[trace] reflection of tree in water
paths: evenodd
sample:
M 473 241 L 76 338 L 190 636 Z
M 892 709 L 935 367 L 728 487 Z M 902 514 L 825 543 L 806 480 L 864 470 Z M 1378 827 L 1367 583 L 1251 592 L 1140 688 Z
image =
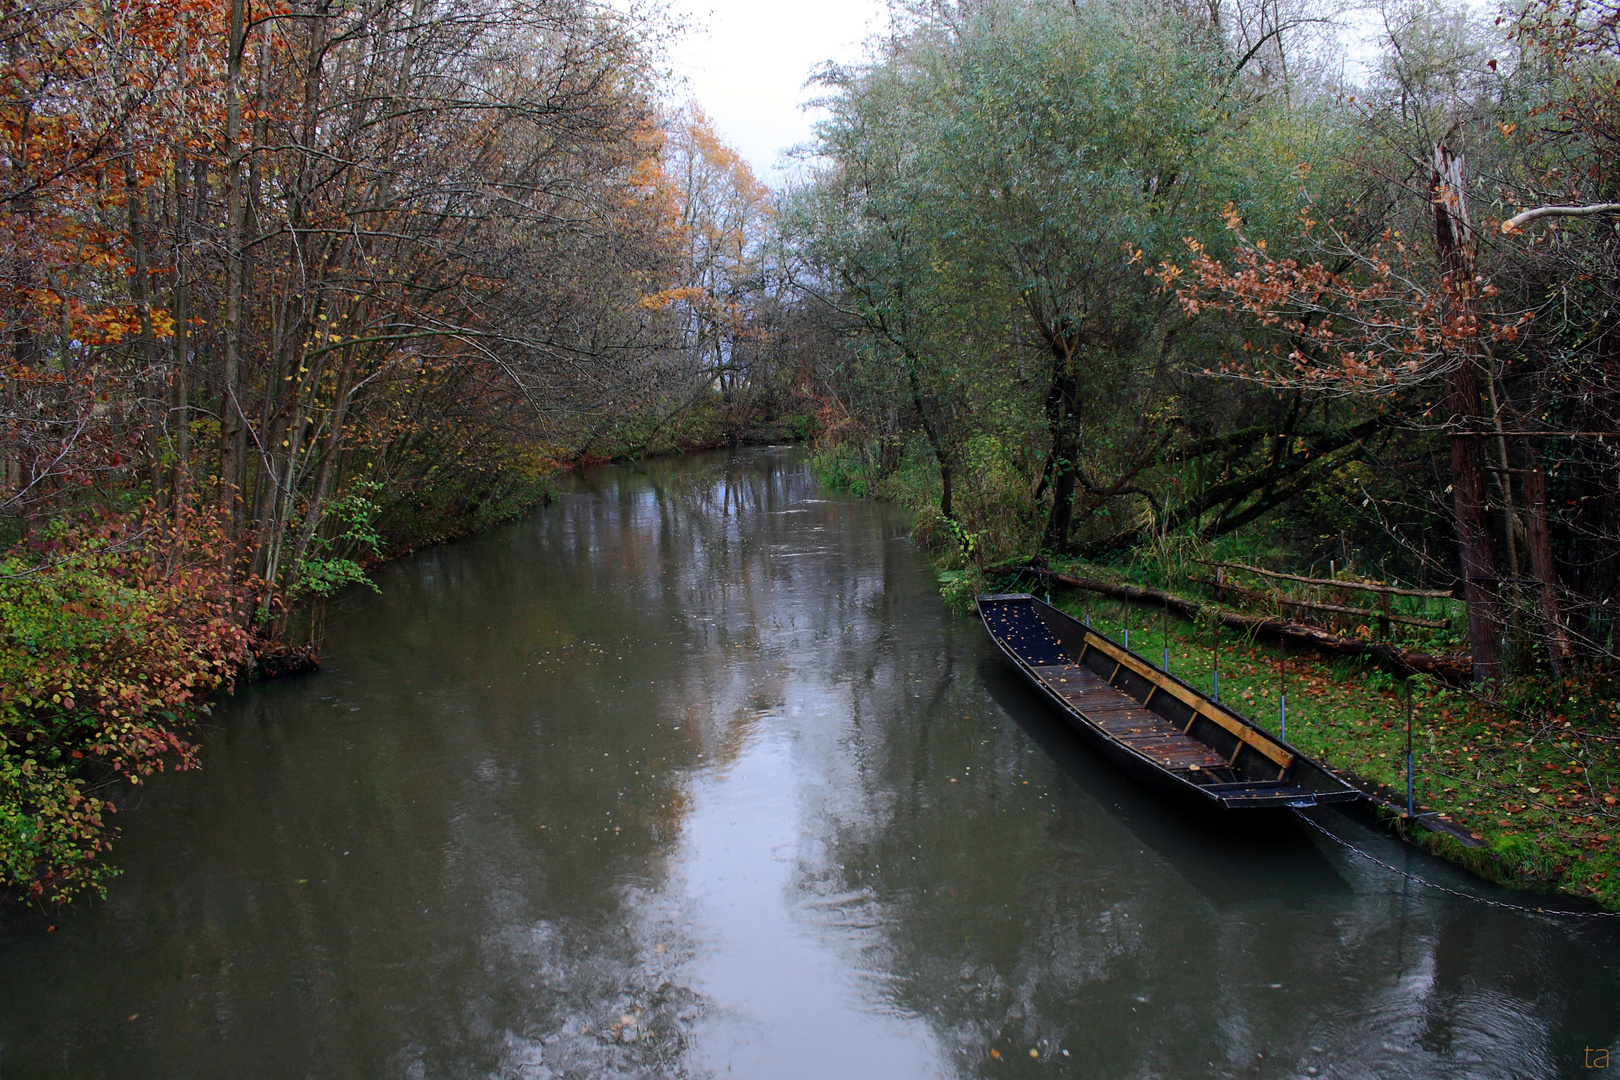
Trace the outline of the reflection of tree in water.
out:
M 1245 823 L 1228 818 L 1200 822 L 1110 771 L 999 671 L 959 670 L 982 652 L 964 642 L 966 622 L 946 633 L 946 649 L 895 647 L 863 686 L 843 743 L 861 771 L 866 798 L 812 821 L 798 876 L 803 916 L 836 946 L 859 942 L 853 962 L 866 972 L 878 999 L 931 1022 L 963 1076 L 1036 1072 L 1028 1052 L 1074 1076 L 1324 1075 L 1382 1077 L 1551 1076 L 1579 1058 L 1579 1042 L 1616 1037 L 1612 1004 L 1620 995 L 1615 968 L 1580 963 L 1583 947 L 1620 956 L 1612 930 L 1551 925 L 1403 891 L 1383 873 L 1328 859 L 1286 819 Z
M 690 921 L 665 885 L 662 860 L 674 844 L 686 811 L 686 791 L 664 792 L 673 770 L 702 765 L 723 768 L 736 759 L 763 715 L 780 711 L 793 638 L 817 632 L 781 621 L 782 591 L 794 577 L 771 564 L 770 551 L 781 535 L 770 519 L 804 496 L 807 477 L 768 458 L 693 468 L 652 461 L 636 475 L 620 470 L 589 499 L 561 502 L 546 519 L 554 547 L 563 544 L 580 553 L 570 597 L 543 601 L 570 605 L 555 621 L 568 627 L 591 626 L 597 647 L 641 665 L 611 684 L 624 696 L 610 711 L 625 722 L 606 734 L 600 702 L 585 711 L 593 720 L 560 733 L 552 748 L 572 764 L 547 763 L 547 777 L 576 777 L 578 788 L 562 782 L 554 842 L 568 843 L 564 863 L 593 863 L 592 854 L 617 857 L 574 885 L 567 922 L 514 923 L 497 918 L 482 950 L 486 967 L 534 984 L 507 1021 L 498 1074 L 517 1076 L 686 1075 L 689 1032 L 714 1010 L 682 983 L 694 947 L 684 932 Z M 604 695 L 603 667 L 562 676 L 572 693 Z M 603 838 L 589 828 L 610 813 L 617 828 L 611 848 L 588 849 Z M 645 857 L 658 869 L 636 873 L 632 860 Z M 492 857 L 492 866 L 511 866 L 515 851 Z
M 691 948 L 667 912 L 658 912 L 656 898 L 639 893 L 622 897 L 623 928 L 549 923 L 504 929 L 481 950 L 492 971 L 510 965 L 519 983 L 520 998 L 490 1030 L 502 1030 L 494 1074 L 506 1078 L 649 1076 L 676 1077 L 691 1075 L 685 1064 L 691 1029 L 712 1011 L 702 997 L 683 984 L 682 967 L 690 960 Z M 521 981 L 526 978 L 528 994 L 523 996 Z

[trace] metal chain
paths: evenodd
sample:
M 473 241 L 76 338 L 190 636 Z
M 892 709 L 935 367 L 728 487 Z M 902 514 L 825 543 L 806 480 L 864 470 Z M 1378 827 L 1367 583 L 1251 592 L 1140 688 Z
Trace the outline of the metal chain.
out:
M 1489 899 L 1439 885 L 1379 859 L 1343 839 L 1299 811 L 1294 811 L 1298 818 L 1331 840 L 1359 856 L 1402 877 L 1434 890 L 1471 902 L 1514 912 L 1531 914 L 1554 915 L 1563 917 L 1592 919 L 1605 918 L 1620 918 L 1620 912 L 1583 912 L 1556 910 L 1512 904 Z

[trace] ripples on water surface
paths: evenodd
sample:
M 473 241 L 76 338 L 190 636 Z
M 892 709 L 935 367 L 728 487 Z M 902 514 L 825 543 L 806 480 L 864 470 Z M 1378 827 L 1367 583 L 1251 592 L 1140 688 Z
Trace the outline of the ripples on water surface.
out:
M 895 509 L 818 494 L 797 453 L 769 450 L 600 470 L 526 522 L 383 568 L 380 595 L 353 594 L 334 612 L 322 675 L 249 689 L 218 711 L 199 772 L 163 778 L 127 813 L 108 900 L 55 916 L 13 911 L 0 924 L 0 1078 L 28 1077 L 760 1077 L 1585 1077 L 1584 1048 L 1620 1049 L 1620 932 L 1494 912 L 1414 889 L 1279 822 L 1195 821 L 1100 765 L 1001 668 L 977 624 L 947 612 Z M 1364 832 L 1357 839 L 1450 884 L 1468 879 Z

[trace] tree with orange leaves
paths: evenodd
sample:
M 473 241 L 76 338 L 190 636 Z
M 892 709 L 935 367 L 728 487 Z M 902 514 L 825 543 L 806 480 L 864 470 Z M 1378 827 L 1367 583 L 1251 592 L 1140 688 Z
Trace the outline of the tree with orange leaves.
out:
M 751 319 L 757 300 L 767 289 L 764 244 L 772 214 L 768 188 L 757 180 L 741 156 L 719 138 L 706 114 L 693 102 L 667 120 L 668 137 L 662 157 L 679 207 L 680 236 L 685 245 L 682 268 L 687 278 L 682 295 L 686 340 L 698 365 L 712 377 L 724 395 L 747 380 L 746 347 L 758 332 Z
M 199 664 L 214 677 L 290 642 L 309 661 L 321 597 L 363 578 L 366 559 L 512 517 L 542 497 L 547 475 L 589 443 L 598 420 L 642 404 L 652 374 L 673 366 L 668 316 L 641 301 L 683 280 L 643 21 L 561 0 L 435 4 L 413 0 L 85 2 L 0 7 L 6 95 L 0 102 L 0 316 L 0 533 L 9 613 L 35 611 L 58 558 L 79 592 L 117 594 L 135 639 L 168 644 L 153 666 Z M 22 747 L 48 729 L 63 792 L 123 751 L 52 727 L 63 702 L 32 692 L 0 703 L 0 879 L 46 882 L 76 855 L 43 832 L 46 796 Z M 170 579 L 145 573 L 159 531 L 206 562 L 209 625 L 192 636 L 168 634 L 188 617 Z M 153 753 L 181 754 L 201 676 L 151 706 Z M 30 669 L 25 621 L 0 619 L 0 669 Z M 96 851 L 104 821 L 73 818 Z M 74 531 L 88 519 L 117 541 Z

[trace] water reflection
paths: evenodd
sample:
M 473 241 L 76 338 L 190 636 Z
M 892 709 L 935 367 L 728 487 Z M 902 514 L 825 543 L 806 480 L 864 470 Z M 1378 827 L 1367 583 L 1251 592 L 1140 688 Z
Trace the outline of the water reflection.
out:
M 166 778 L 130 813 L 109 900 L 60 916 L 11 912 L 0 924 L 0 1076 L 667 1077 L 1149 1076 L 1538 1077 L 1578 1074 L 1583 1046 L 1613 1047 L 1620 1032 L 1620 941 L 1609 927 L 1569 926 L 1472 907 L 1415 889 L 1310 837 L 1286 819 L 1200 822 L 1161 803 L 1096 760 L 1001 670 L 977 627 L 945 612 L 893 509 L 818 495 L 794 453 L 759 451 L 599 471 L 526 523 L 385 568 L 379 596 L 353 595 L 334 621 L 322 676 L 250 690 L 222 710 L 199 773 Z M 1425 859 L 1423 873 L 1464 881 Z

